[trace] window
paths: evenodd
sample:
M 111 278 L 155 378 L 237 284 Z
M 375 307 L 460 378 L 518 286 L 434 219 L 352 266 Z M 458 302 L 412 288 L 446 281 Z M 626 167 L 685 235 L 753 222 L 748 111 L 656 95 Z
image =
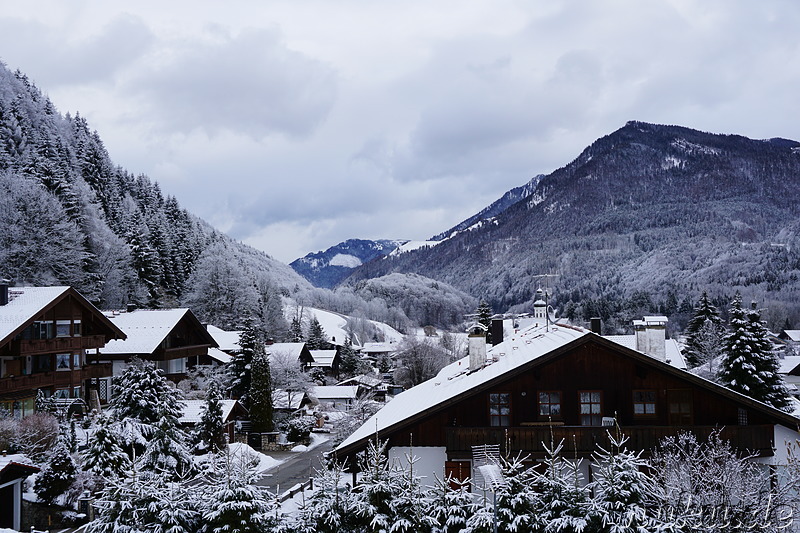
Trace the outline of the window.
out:
M 543 417 L 560 418 L 561 416 L 561 392 L 543 391 L 538 394 L 539 404 L 539 415 Z
M 72 358 L 72 354 L 56 354 L 56 370 L 59 371 L 70 370 L 71 368 L 70 363 Z
M 749 425 L 748 424 L 748 414 L 747 410 L 742 408 L 738 408 L 737 418 L 738 424 L 738 425 L 743 426 Z
M 73 368 L 79 369 L 82 365 L 81 360 L 81 354 L 77 353 L 73 355 Z
M 70 320 L 58 320 L 56 323 L 56 337 L 66 337 L 70 336 Z
M 82 332 L 81 331 L 81 321 L 79 320 L 74 320 L 72 324 L 72 336 L 76 337 L 81 336 Z
M 633 398 L 634 416 L 639 417 L 656 417 L 656 391 L 650 390 L 635 390 L 633 393 Z
M 601 391 L 579 391 L 580 415 L 580 422 L 582 426 L 602 426 L 602 420 L 601 397 Z
M 669 425 L 692 425 L 692 390 L 667 390 Z
M 511 410 L 510 401 L 511 403 L 510 393 L 490 393 L 489 397 L 490 407 L 490 425 L 503 427 L 510 426 L 510 414 Z

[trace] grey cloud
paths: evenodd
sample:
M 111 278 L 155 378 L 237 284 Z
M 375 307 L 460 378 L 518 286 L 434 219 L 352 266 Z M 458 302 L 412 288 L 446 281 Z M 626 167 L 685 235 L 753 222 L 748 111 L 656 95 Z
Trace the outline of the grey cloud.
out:
M 54 89 L 59 86 L 74 84 L 83 85 L 98 81 L 110 81 L 113 76 L 143 56 L 153 43 L 153 35 L 140 18 L 122 14 L 101 28 L 99 33 L 76 42 L 67 39 L 67 28 L 53 28 L 37 22 L 0 17 L 0 44 L 6 52 L 6 60 L 16 62 L 14 66 L 34 76 L 37 83 L 48 89 Z
M 149 69 L 132 82 L 130 90 L 145 96 L 144 104 L 150 106 L 161 122 L 155 125 L 160 130 L 184 132 L 200 129 L 211 135 L 225 129 L 259 139 L 278 133 L 301 138 L 310 134 L 323 121 L 335 101 L 337 84 L 334 71 L 324 64 L 285 47 L 274 30 L 247 30 L 236 36 L 216 34 L 213 39 L 184 43 L 170 51 L 169 57 L 156 58 Z

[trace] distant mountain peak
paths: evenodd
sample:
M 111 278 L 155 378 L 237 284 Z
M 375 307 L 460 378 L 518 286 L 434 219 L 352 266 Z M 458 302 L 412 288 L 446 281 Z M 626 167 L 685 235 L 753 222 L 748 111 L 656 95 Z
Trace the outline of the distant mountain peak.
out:
M 311 253 L 294 261 L 289 265 L 299 274 L 316 286 L 323 288 L 332 288 L 349 275 L 353 269 L 378 257 L 389 254 L 408 241 L 402 240 L 380 240 L 348 239 L 325 250 Z

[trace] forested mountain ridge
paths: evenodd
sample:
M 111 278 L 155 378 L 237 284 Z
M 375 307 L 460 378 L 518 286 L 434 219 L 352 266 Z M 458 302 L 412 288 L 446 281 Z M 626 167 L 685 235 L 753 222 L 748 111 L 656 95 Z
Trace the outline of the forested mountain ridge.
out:
M 144 175 L 134 175 L 113 164 L 100 138 L 81 116 L 59 115 L 51 101 L 21 72 L 12 73 L 0 62 L 0 198 L 0 277 L 11 279 L 13 283 L 39 285 L 58 284 L 73 285 L 96 304 L 107 309 L 132 304 L 149 308 L 191 304 L 203 314 L 204 301 L 215 291 L 229 295 L 230 302 L 219 300 L 217 306 L 216 324 L 222 327 L 233 326 L 234 314 L 271 313 L 277 321 L 280 295 L 311 288 L 309 284 L 283 263 L 227 237 L 181 207 L 174 197 L 164 195 L 157 184 Z M 236 295 L 238 309 L 226 308 Z
M 318 288 L 332 288 L 351 273 L 352 269 L 376 258 L 390 253 L 406 241 L 390 240 L 379 240 L 349 239 L 322 251 L 310 253 L 303 257 L 295 260 L 288 265 Z
M 531 195 L 544 175 L 537 175 L 524 185 L 512 189 L 507 192 L 500 198 L 479 212 L 446 231 L 432 237 L 430 240 L 435 241 L 440 241 L 450 237 L 459 232 L 463 231 L 472 227 L 479 222 L 490 219 L 504 211 L 521 200 Z
M 455 235 L 435 247 L 374 261 L 356 269 L 347 283 L 395 272 L 413 272 L 448 283 L 477 297 L 487 298 L 496 310 L 527 310 L 544 273 L 558 274 L 550 280 L 554 304 L 562 314 L 578 318 L 598 315 L 619 324 L 655 310 L 669 314 L 689 306 L 703 289 L 723 301 L 738 289 L 794 324 L 800 319 L 798 300 L 800 289 L 800 143 L 784 139 L 752 140 L 741 136 L 712 134 L 681 127 L 632 122 L 593 143 L 572 162 L 542 178 L 528 197 L 508 207 L 488 224 Z

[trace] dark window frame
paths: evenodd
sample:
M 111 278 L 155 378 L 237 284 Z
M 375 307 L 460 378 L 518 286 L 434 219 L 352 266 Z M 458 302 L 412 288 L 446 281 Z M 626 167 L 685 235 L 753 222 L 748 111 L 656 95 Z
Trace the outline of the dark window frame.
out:
M 512 405 L 511 398 L 511 393 L 507 392 L 497 392 L 488 394 L 489 412 L 489 423 L 490 427 L 511 427 L 511 422 Z M 493 413 L 493 406 L 497 406 L 498 413 Z M 502 412 L 503 407 L 506 407 L 507 412 Z M 508 400 L 504 402 L 500 400 L 506 399 Z
M 602 426 L 603 412 L 603 390 L 578 390 L 578 402 L 579 410 L 578 415 L 581 426 L 592 427 L 598 427 Z M 596 394 L 598 395 L 598 401 L 583 402 L 582 394 Z M 589 413 L 583 413 L 583 405 L 590 405 Z M 598 405 L 598 412 L 594 413 L 591 406 Z M 585 423 L 587 421 L 590 423 Z
M 561 419 L 563 418 L 563 396 L 561 391 L 549 390 L 542 390 L 537 392 L 537 413 L 540 418 Z M 547 401 L 543 402 L 542 394 L 547 394 Z M 557 413 L 553 414 L 553 406 L 557 406 Z M 553 395 L 557 395 L 557 401 L 553 401 Z
M 632 393 L 633 417 L 638 418 L 656 418 L 658 410 L 658 398 L 657 391 L 653 389 L 634 389 Z M 637 412 L 637 404 L 642 406 L 641 412 Z M 645 393 L 647 395 L 652 395 L 652 398 L 644 398 Z M 648 412 L 648 406 L 652 406 L 651 412 Z M 637 395 L 643 395 L 641 396 L 637 397 Z

